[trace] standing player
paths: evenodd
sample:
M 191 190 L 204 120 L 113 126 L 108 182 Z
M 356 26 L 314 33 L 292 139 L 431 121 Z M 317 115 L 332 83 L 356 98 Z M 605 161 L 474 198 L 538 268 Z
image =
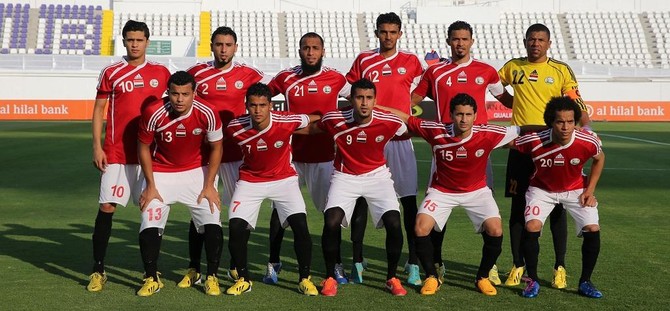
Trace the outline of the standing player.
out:
M 170 210 L 170 205 L 179 202 L 188 206 L 197 231 L 203 234 L 207 260 L 207 275 L 205 285 L 206 295 L 220 295 L 219 283 L 216 275 L 219 265 L 223 237 L 220 220 L 220 200 L 216 187 L 217 182 L 216 177 L 222 154 L 222 127 L 220 119 L 211 105 L 194 97 L 195 82 L 192 76 L 184 71 L 178 71 L 169 78 L 168 97 L 157 101 L 143 111 L 138 138 L 139 159 L 146 181 L 146 185 L 140 198 L 141 216 L 142 221 L 139 235 L 140 249 L 145 271 L 144 286 L 136 293 L 140 296 L 151 296 L 163 286 L 158 277 L 157 264 L 163 234 Z
M 600 232 L 597 202 L 594 192 L 603 169 L 605 156 L 598 139 L 591 133 L 575 127 L 582 114 L 582 109 L 571 99 L 564 97 L 554 97 L 548 102 L 544 115 L 544 121 L 550 129 L 518 138 L 515 145 L 520 152 L 531 156 L 535 169 L 526 196 L 525 218 L 524 253 L 529 279 L 521 295 L 528 298 L 537 297 L 539 290 L 537 268 L 539 249 L 539 239 L 544 222 L 554 208 L 565 208 L 575 220 L 577 235 L 583 237 L 582 250 L 582 270 L 579 282 L 578 293 L 591 298 L 602 298 L 602 293 L 591 283 L 590 278 L 596 264 L 600 249 Z M 592 160 L 589 177 L 583 175 L 583 167 L 590 159 Z
M 472 27 L 464 21 L 456 21 L 449 26 L 447 42 L 451 50 L 451 58 L 443 60 L 427 68 L 418 85 L 412 93 L 412 105 L 417 105 L 427 96 L 435 101 L 437 110 L 437 122 L 442 123 L 452 123 L 450 103 L 456 94 L 463 93 L 470 95 L 476 101 L 478 112 L 473 124 L 478 125 L 489 123 L 486 111 L 486 91 L 490 92 L 493 96 L 498 97 L 503 94 L 504 89 L 496 70 L 488 64 L 473 58 L 469 52 L 475 40 L 472 37 Z M 434 262 L 438 264 L 439 275 L 440 279 L 444 276 L 445 270 L 442 258 L 442 243 L 446 231 L 444 227 L 431 233 L 431 238 L 434 248 Z M 490 159 L 488 159 L 486 168 L 487 186 L 493 190 L 493 173 Z M 501 284 L 495 265 L 489 276 L 490 281 L 497 285 Z
M 244 114 L 246 110 L 244 100 L 246 91 L 251 85 L 264 79 L 264 74 L 260 71 L 247 65 L 233 61 L 238 46 L 236 33 L 230 28 L 223 26 L 218 28 L 212 33 L 210 46 L 213 57 L 212 61 L 197 64 L 187 70 L 195 78 L 197 96 L 215 106 L 225 128 L 231 120 Z M 219 175 L 223 184 L 223 190 L 221 194 L 221 200 L 224 205 L 229 205 L 239 175 L 239 167 L 242 162 L 242 154 L 237 146 L 230 140 L 223 140 L 224 151 L 219 170 Z M 200 260 L 204 239 L 203 234 L 198 234 L 191 221 L 189 232 L 189 269 L 178 286 L 184 289 L 200 282 Z M 238 277 L 232 261 L 228 275 L 235 281 Z
M 145 57 L 150 35 L 148 27 L 145 23 L 129 20 L 122 29 L 123 42 L 127 54 L 122 60 L 103 69 L 100 75 L 92 119 L 93 165 L 102 172 L 100 185 L 99 208 L 92 237 L 94 264 L 87 290 L 93 292 L 101 291 L 107 280 L 104 267 L 104 260 L 112 228 L 112 220 L 117 204 L 127 205 L 131 195 L 137 204 L 141 188 L 141 173 L 137 156 L 137 133 L 141 109 L 148 104 L 162 97 L 165 92 L 170 73 L 166 67 L 160 64 L 148 61 Z M 104 111 L 107 102 L 108 106 L 104 145 L 102 145 L 102 138 Z
M 423 71 L 423 65 L 415 54 L 397 49 L 397 42 L 402 35 L 400 17 L 393 12 L 382 14 L 377 17 L 375 34 L 379 40 L 380 48 L 363 52 L 358 55 L 346 77 L 349 83 L 365 78 L 373 82 L 377 86 L 377 103 L 411 114 L 410 102 L 411 86 L 418 81 Z M 418 262 L 414 248 L 414 227 L 417 209 L 416 196 L 418 188 L 416 159 L 411 141 L 408 136 L 394 138 L 388 145 L 384 153 L 393 177 L 395 191 L 401 202 L 404 210 L 403 220 L 408 242 L 409 257 L 406 269 L 409 273 L 408 283 L 414 285 L 421 285 L 421 280 L 419 274 Z M 354 266 L 351 276 L 355 282 L 362 282 L 363 261 L 362 248 L 363 237 L 367 220 L 367 211 L 363 201 L 355 209 L 352 226 L 352 234 Z
M 519 134 L 520 128 L 515 126 L 506 127 L 484 124 L 475 124 L 479 105 L 474 98 L 465 93 L 458 93 L 450 99 L 450 119 L 453 123 L 446 125 L 442 123 L 422 120 L 397 111 L 392 111 L 407 123 L 409 130 L 424 138 L 433 147 L 434 169 L 427 193 L 417 217 L 416 230 L 417 253 L 426 273 L 426 280 L 421 290 L 422 295 L 432 295 L 437 291 L 442 283 L 437 272 L 434 260 L 430 234 L 434 230 L 440 231 L 444 228 L 452 210 L 458 206 L 464 207 L 477 232 L 481 233 L 484 243 L 480 265 L 476 275 L 475 285 L 480 292 L 490 296 L 498 294 L 489 277 L 490 271 L 502 250 L 502 225 L 498 207 L 486 182 L 486 167 L 491 150 L 511 143 Z
M 503 85 L 510 85 L 515 92 L 512 98 L 507 92 L 498 98 L 504 105 L 513 110 L 512 125 L 543 125 L 543 114 L 546 104 L 552 96 L 566 96 L 574 100 L 584 112 L 579 120 L 582 126 L 588 129 L 589 119 L 586 106 L 580 96 L 575 75 L 567 64 L 548 57 L 547 52 L 551 45 L 549 29 L 540 23 L 529 26 L 525 34 L 524 44 L 527 52 L 527 57 L 513 59 L 507 62 L 498 72 Z M 514 264 L 505 283 L 508 286 L 519 285 L 524 271 L 524 262 L 520 247 L 524 222 L 525 195 L 533 168 L 531 157 L 512 149 L 508 157 L 505 195 L 512 198 L 509 226 L 510 230 L 510 240 Z M 558 288 L 566 288 L 565 254 L 567 247 L 567 220 L 564 208 L 555 208 L 550 217 L 555 254 L 554 277 L 551 286 Z
M 317 125 L 334 138 L 337 147 L 334 163 L 335 171 L 332 178 L 325 211 L 322 238 L 322 245 L 327 277 L 323 282 L 321 293 L 327 296 L 336 296 L 338 283 L 335 279 L 335 269 L 337 254 L 340 248 L 341 228 L 350 225 L 356 202 L 359 197 L 365 198 L 370 205 L 370 211 L 376 228 L 386 228 L 387 275 L 386 288 L 395 296 L 403 296 L 407 293 L 396 276 L 396 270 L 402 250 L 403 241 L 398 200 L 394 196 L 393 182 L 384 157 L 384 149 L 391 138 L 406 132 L 406 125 L 393 115 L 374 108 L 376 92 L 374 83 L 366 79 L 362 79 L 351 84 L 351 107 L 327 113 Z
M 347 95 L 341 94 L 346 84 L 346 78 L 335 69 L 321 65 L 325 52 L 323 39 L 318 33 L 310 32 L 301 36 L 299 52 L 301 65 L 279 72 L 269 85 L 273 95 L 284 94 L 286 110 L 295 113 L 322 115 L 338 108 L 338 97 Z M 325 133 L 311 135 L 297 135 L 292 138 L 293 162 L 302 183 L 306 184 L 314 204 L 318 211 L 323 212 L 326 202 L 330 181 L 333 171 L 333 162 L 335 151 L 332 136 Z M 279 222 L 277 210 L 273 209 L 270 227 L 270 256 L 263 282 L 273 284 L 278 283 L 277 274 L 281 268 L 281 264 L 279 256 L 284 230 Z M 339 257 L 338 256 L 335 274 L 337 281 L 341 284 L 348 283 Z
M 299 267 L 298 289 L 301 293 L 311 296 L 318 295 L 318 291 L 310 279 L 312 241 L 307 225 L 305 205 L 299 186 L 297 174 L 291 163 L 291 135 L 297 130 L 307 127 L 309 123 L 320 118 L 313 115 L 271 112 L 271 101 L 272 95 L 268 86 L 259 82 L 250 86 L 246 94 L 246 106 L 249 114 L 232 120 L 226 129 L 226 136 L 237 144 L 244 154 L 243 163 L 240 168 L 239 179 L 229 207 L 229 228 L 230 234 L 229 249 L 239 275 L 236 283 L 227 290 L 227 294 L 238 295 L 251 290 L 252 284 L 247 267 L 247 252 L 250 230 L 255 228 L 261 204 L 264 199 L 272 200 L 277 211 L 281 225 L 285 227 L 289 224 L 294 234 L 294 247 Z

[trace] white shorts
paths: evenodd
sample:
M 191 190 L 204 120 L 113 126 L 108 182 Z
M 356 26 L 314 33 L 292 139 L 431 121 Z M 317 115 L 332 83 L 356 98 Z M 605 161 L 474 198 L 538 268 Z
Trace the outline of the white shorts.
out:
M 245 220 L 249 225 L 251 229 L 255 228 L 261 204 L 264 199 L 270 199 L 277 210 L 280 222 L 284 228 L 288 226 L 287 218 L 293 214 L 306 213 L 306 208 L 299 185 L 297 176 L 293 176 L 278 181 L 260 182 L 250 182 L 239 180 L 228 210 L 229 219 L 238 218 Z
M 413 145 L 410 138 L 406 140 L 392 140 L 385 146 L 384 154 L 394 182 L 394 188 L 397 195 L 400 198 L 408 196 L 416 196 L 418 189 L 417 165 Z
M 369 209 L 373 222 L 377 228 L 383 228 L 382 215 L 388 211 L 399 211 L 399 204 L 394 192 L 393 183 L 389 169 L 385 165 L 371 172 L 363 175 L 352 175 L 335 171 L 332 178 L 325 211 L 334 207 L 341 207 L 345 213 L 345 217 L 342 221 L 342 226 L 346 228 L 350 224 L 356 201 L 360 197 L 364 197 L 368 203 Z
M 99 203 L 114 203 L 126 206 L 132 195 L 134 205 L 139 205 L 139 197 L 141 193 L 143 178 L 140 165 L 136 164 L 110 164 L 102 174 L 100 185 Z
M 202 167 L 182 172 L 153 172 L 157 190 L 164 201 L 152 200 L 141 214 L 142 222 L 141 221 L 140 233 L 143 229 L 157 227 L 162 232 L 166 225 L 170 209 L 170 205 L 178 202 L 188 206 L 194 223 L 198 233 L 204 233 L 204 226 L 208 224 L 215 224 L 221 226 L 220 217 L 220 211 L 215 208 L 213 213 L 211 212 L 208 200 L 204 199 L 198 204 L 197 199 L 201 192 L 204 178 L 208 167 Z M 219 180 L 215 180 L 216 185 Z M 143 189 L 147 185 L 143 185 Z
M 501 218 L 498 207 L 490 189 L 486 186 L 481 189 L 465 193 L 445 193 L 433 188 L 428 188 L 426 197 L 418 208 L 418 214 L 426 214 L 432 217 L 436 222 L 434 228 L 436 231 L 440 231 L 444 228 L 451 213 L 455 207 L 460 206 L 464 208 L 473 225 L 476 232 L 479 233 L 483 232 L 483 224 L 487 219 L 494 218 Z
M 221 192 L 221 204 L 225 206 L 231 202 L 233 194 L 235 190 L 236 184 L 239 178 L 239 168 L 243 162 L 241 159 L 240 161 L 226 162 L 221 162 L 219 169 L 219 176 L 222 182 L 223 188 Z
M 332 176 L 334 171 L 333 161 L 327 162 L 311 163 L 293 162 L 299 176 L 300 185 L 306 185 L 311 196 L 314 204 L 318 211 L 323 212 L 325 208 L 328 196 L 328 193 Z
M 569 191 L 556 193 L 549 192 L 539 188 L 530 186 L 525 195 L 527 204 L 524 213 L 526 223 L 532 220 L 540 220 L 544 226 L 546 219 L 552 211 L 556 204 L 562 203 L 564 208 L 568 211 L 575 221 L 577 236 L 581 236 L 582 228 L 588 225 L 599 225 L 599 219 L 597 202 L 595 207 L 581 207 L 579 200 L 579 196 L 583 191 L 583 189 Z

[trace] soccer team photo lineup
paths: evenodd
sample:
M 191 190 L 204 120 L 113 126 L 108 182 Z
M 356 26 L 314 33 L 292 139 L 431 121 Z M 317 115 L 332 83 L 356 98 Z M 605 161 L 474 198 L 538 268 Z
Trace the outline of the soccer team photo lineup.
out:
M 334 296 L 343 285 L 376 282 L 365 278 L 367 266 L 363 240 L 368 222 L 385 231 L 384 245 L 386 266 L 385 288 L 392 296 L 439 295 L 446 273 L 442 251 L 445 227 L 453 208 L 462 207 L 482 240 L 481 260 L 472 277 L 472 290 L 495 297 L 498 286 L 519 287 L 521 298 L 541 296 L 540 284 L 549 279 L 556 290 L 568 288 L 565 265 L 568 213 L 575 221 L 574 234 L 581 238 L 581 273 L 573 287 L 579 295 L 590 298 L 604 297 L 591 279 L 600 251 L 600 228 L 596 188 L 604 167 L 605 155 L 570 65 L 548 56 L 553 32 L 541 22 L 527 27 L 523 41 L 527 55 L 508 60 L 499 70 L 471 55 L 474 28 L 464 20 L 451 23 L 446 34 L 450 57 L 426 60 L 397 46 L 403 35 L 402 21 L 395 12 L 376 16 L 377 48 L 360 52 L 346 74 L 322 64 L 328 50 L 320 33 L 306 32 L 296 42 L 300 64 L 270 77 L 255 67 L 234 60 L 238 47 L 236 30 L 221 25 L 210 34 L 212 59 L 172 73 L 165 65 L 145 57 L 151 34 L 145 21 L 128 20 L 121 31 L 126 56 L 100 71 L 92 118 L 93 166 L 100 171 L 99 207 L 92 235 L 93 264 L 86 291 L 105 291 L 108 274 L 104 259 L 116 256 L 107 252 L 115 212 L 133 213 L 138 206 L 141 219 L 138 238 L 144 277 L 135 294 L 150 297 L 174 282 L 161 278 L 159 262 L 163 235 L 173 204 L 180 203 L 190 210 L 188 241 L 189 264 L 177 286 L 184 289 L 200 283 L 206 295 L 241 295 L 251 291 L 255 283 L 295 282 L 296 294 Z M 270 213 L 267 267 L 263 277 L 249 272 L 248 243 L 260 213 Z M 422 138 L 433 151 L 427 191 L 419 195 L 417 161 L 411 136 Z M 282 281 L 280 251 L 285 229 L 291 227 L 299 278 Z M 547 219 L 555 253 L 552 275 L 538 275 L 539 237 Z M 504 189 L 494 189 L 490 153 L 497 148 L 508 148 Z M 487 92 L 512 111 L 511 125 L 490 124 L 486 112 Z M 430 120 L 412 115 L 413 108 L 427 98 L 434 100 L 436 115 Z M 505 226 L 493 193 L 511 198 L 510 226 Z M 306 213 L 323 214 L 323 231 L 310 233 Z M 514 262 L 497 263 L 506 237 Z M 325 267 L 312 267 L 312 249 L 320 247 Z M 351 236 L 352 258 L 342 257 L 341 242 Z M 307 209 L 300 187 L 305 186 L 316 210 Z M 283 95 L 282 110 L 274 110 L 272 97 Z M 322 278 L 311 277 L 314 269 L 324 272 Z M 260 205 L 265 200 L 271 201 L 271 211 Z M 513 267 L 499 275 L 499 265 Z M 313 242 L 312 233 L 322 238 Z

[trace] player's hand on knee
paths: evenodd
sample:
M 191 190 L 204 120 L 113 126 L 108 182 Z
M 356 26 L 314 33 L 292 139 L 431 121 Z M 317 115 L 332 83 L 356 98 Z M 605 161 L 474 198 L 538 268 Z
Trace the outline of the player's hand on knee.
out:
M 147 188 L 143 190 L 140 196 L 139 202 L 140 204 L 140 210 L 143 211 L 149 204 L 149 203 L 155 199 L 160 200 L 158 201 L 163 202 L 163 200 L 158 191 L 155 187 L 147 187 Z
M 582 193 L 579 197 L 579 201 L 582 207 L 595 207 L 597 204 L 597 200 L 594 194 L 592 193 Z
M 216 208 L 219 212 L 220 210 L 221 201 L 220 203 L 220 197 L 217 191 L 214 187 L 205 187 L 203 189 L 198 197 L 197 202 L 199 204 L 201 203 L 203 199 L 207 199 L 208 200 L 211 213 L 214 214 Z

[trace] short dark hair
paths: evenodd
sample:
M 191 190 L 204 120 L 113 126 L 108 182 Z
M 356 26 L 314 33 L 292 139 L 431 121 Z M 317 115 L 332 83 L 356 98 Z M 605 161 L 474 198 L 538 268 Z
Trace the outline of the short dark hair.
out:
M 525 40 L 529 37 L 532 32 L 546 32 L 549 39 L 551 38 L 551 33 L 548 27 L 543 24 L 537 23 L 528 27 L 525 34 Z
M 185 71 L 178 71 L 173 74 L 170 77 L 168 81 L 168 87 L 172 84 L 179 86 L 183 86 L 188 84 L 190 83 L 192 87 L 193 90 L 195 90 L 196 85 L 194 77 L 192 75 Z
M 376 28 L 379 29 L 379 27 L 383 24 L 397 24 L 400 30 L 402 26 L 402 24 L 400 17 L 397 14 L 393 12 L 388 12 L 390 13 L 384 13 L 379 15 L 376 20 Z
M 235 32 L 230 27 L 224 26 L 220 26 L 212 33 L 211 37 L 210 42 L 213 42 L 216 36 L 219 35 L 229 35 L 233 37 L 235 43 L 237 43 L 237 36 Z
M 306 38 L 317 38 L 320 40 L 322 48 L 323 46 L 324 48 L 324 39 L 318 34 L 314 32 L 307 32 L 309 33 L 305 33 L 300 39 L 299 42 L 299 46 L 302 47 L 303 41 Z
M 451 36 L 452 31 L 461 30 L 467 30 L 472 38 L 473 30 L 470 24 L 464 21 L 459 20 L 449 25 L 447 34 L 449 39 Z
M 150 36 L 150 32 L 148 27 L 146 23 L 133 20 L 128 20 L 125 24 L 122 30 L 122 36 L 125 40 L 127 32 L 134 31 L 140 31 L 144 32 L 144 34 L 147 40 L 148 40 Z
M 245 97 L 246 101 L 248 102 L 250 97 L 252 96 L 265 97 L 267 98 L 268 102 L 271 102 L 271 98 L 273 97 L 270 88 L 266 84 L 259 82 L 253 84 L 247 89 Z
M 368 79 L 364 78 L 358 80 L 351 84 L 351 88 L 350 92 L 352 97 L 355 94 L 358 89 L 372 89 L 376 96 L 376 87 L 374 83 Z
M 545 123 L 548 127 L 552 127 L 553 124 L 556 119 L 557 111 L 574 111 L 575 124 L 580 121 L 582 115 L 582 111 L 575 101 L 568 97 L 561 96 L 559 97 L 552 97 L 546 106 L 544 113 L 544 119 Z
M 476 114 L 477 111 L 477 105 L 476 101 L 473 97 L 468 94 L 464 93 L 457 93 L 450 101 L 450 113 L 453 113 L 458 105 L 471 106 Z

